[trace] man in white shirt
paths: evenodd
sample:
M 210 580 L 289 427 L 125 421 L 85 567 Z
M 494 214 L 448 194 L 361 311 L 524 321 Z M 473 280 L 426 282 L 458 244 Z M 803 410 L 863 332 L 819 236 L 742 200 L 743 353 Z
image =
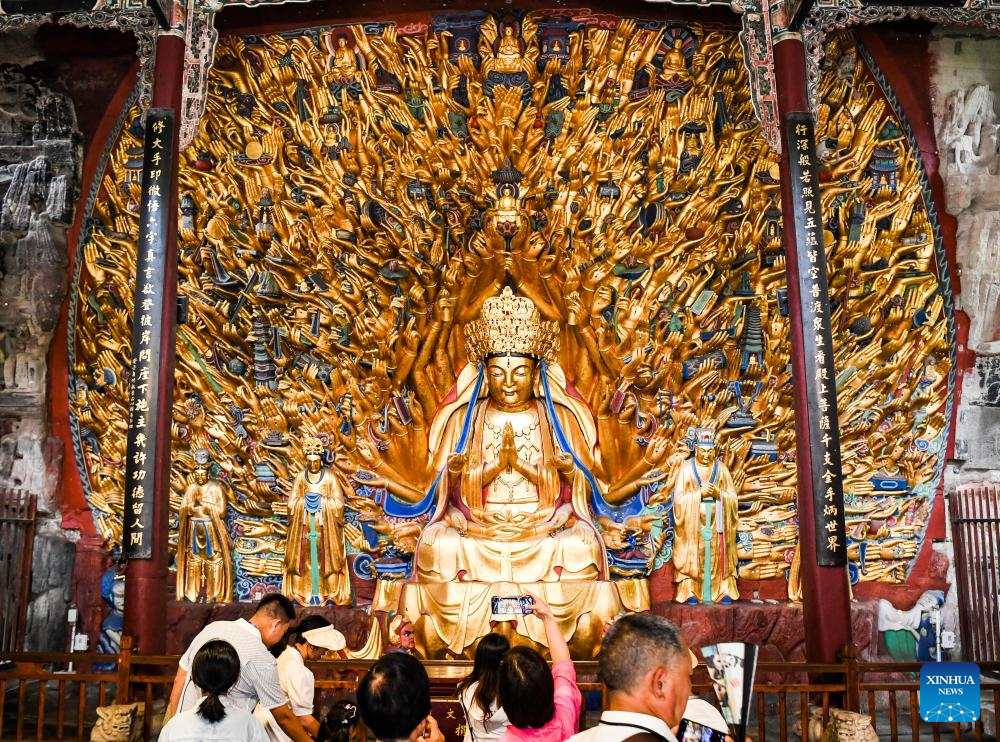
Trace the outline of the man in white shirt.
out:
M 319 735 L 321 724 L 314 711 L 315 689 L 315 679 L 313 673 L 306 665 L 306 661 L 318 661 L 328 652 L 338 652 L 346 648 L 346 638 L 322 616 L 314 615 L 302 619 L 288 645 L 277 659 L 277 668 L 280 685 L 288 700 L 292 711 L 298 718 L 306 732 L 315 737 Z M 264 726 L 270 739 L 276 742 L 288 742 L 289 738 L 276 724 L 271 713 L 259 705 L 253 714 Z
M 224 704 L 252 713 L 258 702 L 269 711 L 283 731 L 295 742 L 311 742 L 312 738 L 306 732 L 292 710 L 278 680 L 276 660 L 267 649 L 281 640 L 295 616 L 294 606 L 288 598 L 279 594 L 269 594 L 260 601 L 250 620 L 216 621 L 206 626 L 194 639 L 180 660 L 170 697 L 167 714 L 168 718 L 180 711 L 186 711 L 196 706 L 201 697 L 200 691 L 193 685 L 189 676 L 194 656 L 203 645 L 212 639 L 220 639 L 232 644 L 239 656 L 241 669 L 238 680 L 224 697 Z
M 569 738 L 573 742 L 622 742 L 633 738 L 677 742 L 673 730 L 681 721 L 691 690 L 692 656 L 677 627 L 667 619 L 649 614 L 628 614 L 615 622 L 604 637 L 599 657 L 601 675 L 608 693 L 608 710 L 603 712 L 599 725 Z

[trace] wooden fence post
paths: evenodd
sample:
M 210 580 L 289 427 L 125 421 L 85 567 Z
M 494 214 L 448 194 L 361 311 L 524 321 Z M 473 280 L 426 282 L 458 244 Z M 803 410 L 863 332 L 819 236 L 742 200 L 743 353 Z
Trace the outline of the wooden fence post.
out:
M 122 634 L 121 638 L 117 674 L 115 701 L 118 705 L 128 703 L 130 695 L 130 688 L 134 639 L 131 635 Z
M 842 659 L 845 664 L 845 679 L 846 691 L 844 701 L 846 710 L 856 712 L 860 711 L 860 687 L 859 654 L 857 646 L 853 644 L 846 644 L 842 649 Z

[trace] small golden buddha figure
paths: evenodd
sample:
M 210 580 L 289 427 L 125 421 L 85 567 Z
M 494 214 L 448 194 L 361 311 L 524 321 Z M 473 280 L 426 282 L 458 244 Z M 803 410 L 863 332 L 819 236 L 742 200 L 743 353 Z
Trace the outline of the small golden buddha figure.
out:
M 521 218 L 515 193 L 515 187 L 511 184 L 501 185 L 494 218 L 497 232 L 504 235 L 511 235 L 516 234 L 520 226 Z
M 506 73 L 525 72 L 525 64 L 519 39 L 514 36 L 514 27 L 507 24 L 504 28 L 498 43 L 494 68 L 497 72 Z
M 660 79 L 665 82 L 669 81 L 676 77 L 686 82 L 690 82 L 691 76 L 687 66 L 687 61 L 682 49 L 682 40 L 679 38 L 675 38 L 671 47 L 664 55 L 662 71 L 660 75 Z
M 222 484 L 209 476 L 209 450 L 198 449 L 193 452 L 196 464 L 193 481 L 185 490 L 179 510 L 176 592 L 177 599 L 197 602 L 203 595 L 206 602 L 231 602 L 233 598 L 233 583 L 230 540 L 225 524 L 227 500 Z
M 358 71 L 357 59 L 354 52 L 348 45 L 348 37 L 344 34 L 340 34 L 336 38 L 331 66 L 335 81 L 340 82 L 349 82 L 354 80 Z

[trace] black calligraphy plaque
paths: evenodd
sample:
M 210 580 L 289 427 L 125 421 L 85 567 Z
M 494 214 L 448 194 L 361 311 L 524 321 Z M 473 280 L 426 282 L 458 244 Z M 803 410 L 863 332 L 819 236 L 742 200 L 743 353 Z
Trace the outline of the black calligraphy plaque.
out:
M 153 512 L 156 463 L 159 457 L 169 455 L 169 450 L 158 450 L 158 443 L 169 447 L 169 441 L 158 441 L 155 433 L 159 415 L 170 415 L 170 409 L 159 410 L 157 398 L 159 366 L 162 353 L 162 329 L 165 311 L 176 312 L 176 306 L 164 307 L 164 277 L 166 269 L 168 211 L 171 205 L 170 180 L 175 148 L 174 115 L 172 109 L 150 109 L 146 115 L 133 316 L 123 523 L 122 554 L 125 559 L 147 559 L 152 557 Z
M 806 372 L 806 391 L 813 500 L 813 516 L 816 534 L 816 561 L 821 566 L 845 566 L 847 562 L 844 504 L 835 370 L 828 285 L 814 129 L 809 113 L 787 113 L 785 121 L 791 182 L 785 185 L 791 189 L 798 264 L 797 286 L 800 300 L 798 314 L 793 310 L 791 320 L 801 322 Z

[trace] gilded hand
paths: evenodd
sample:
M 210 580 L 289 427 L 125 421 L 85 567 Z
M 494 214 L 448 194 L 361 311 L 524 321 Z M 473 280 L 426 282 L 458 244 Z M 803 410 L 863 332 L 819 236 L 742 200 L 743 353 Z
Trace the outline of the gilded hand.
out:
M 468 523 L 466 517 L 462 512 L 456 509 L 452 508 L 448 512 L 446 517 L 451 527 L 460 532 L 463 533 L 468 529 Z
M 578 520 L 571 529 L 574 536 L 580 540 L 584 544 L 589 546 L 594 543 L 595 531 L 584 521 Z
M 648 446 L 643 456 L 644 461 L 651 466 L 657 466 L 664 459 L 671 444 L 671 439 L 664 435 L 654 437 Z
M 568 475 L 572 473 L 574 465 L 573 459 L 568 453 L 562 452 L 554 453 L 553 464 L 560 473 Z
M 567 312 L 567 324 L 571 326 L 576 326 L 580 325 L 583 318 L 583 305 L 578 292 L 574 291 L 567 295 L 565 301 Z
M 514 431 L 512 425 L 508 422 L 504 426 L 500 451 L 500 459 L 504 466 L 508 466 L 513 467 L 517 461 L 517 450 Z
M 455 475 L 460 475 L 464 470 L 467 460 L 465 453 L 453 453 L 448 458 L 448 472 Z

